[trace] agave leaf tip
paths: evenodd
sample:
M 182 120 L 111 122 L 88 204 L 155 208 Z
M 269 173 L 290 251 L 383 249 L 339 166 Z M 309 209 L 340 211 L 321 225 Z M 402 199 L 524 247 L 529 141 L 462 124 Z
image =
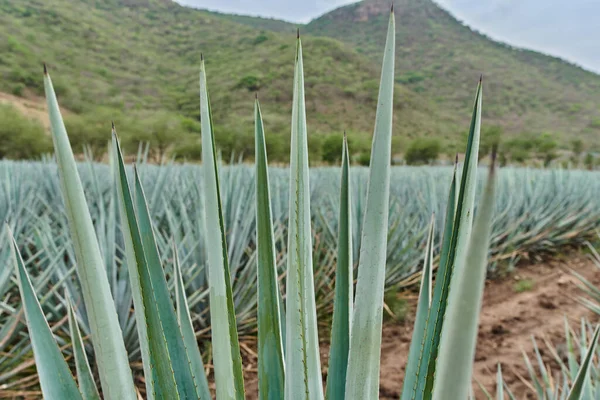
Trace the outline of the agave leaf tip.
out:
M 255 94 L 255 100 L 258 101 L 258 91 L 256 91 Z
M 391 9 L 390 12 L 393 13 L 394 11 L 394 4 L 392 1 L 391 5 Z
M 479 82 L 481 85 L 483 78 L 483 74 L 480 74 Z
M 47 75 L 48 73 L 47 65 L 44 61 L 43 64 L 43 69 L 44 75 Z
M 114 121 L 111 121 L 111 128 L 114 132 L 116 130 Z
M 300 37 L 300 30 L 301 29 L 297 28 L 297 39 L 301 38 Z
M 200 60 L 203 61 L 204 61 L 203 53 L 201 52 L 200 56 Z
M 457 152 L 455 155 L 455 167 L 458 163 L 458 160 L 459 156 Z

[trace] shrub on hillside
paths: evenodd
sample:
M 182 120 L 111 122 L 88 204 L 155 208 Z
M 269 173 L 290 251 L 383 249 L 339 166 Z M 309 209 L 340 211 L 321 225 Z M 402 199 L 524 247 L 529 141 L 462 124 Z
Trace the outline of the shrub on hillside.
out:
M 341 162 L 343 137 L 343 133 L 333 133 L 328 135 L 322 140 L 321 153 L 321 158 L 325 163 L 336 165 Z M 370 143 L 371 137 L 362 131 L 358 133 L 348 133 L 347 136 L 349 151 L 353 154 L 359 154 L 368 153 L 367 156 L 370 154 Z M 392 146 L 393 150 L 395 144 L 398 148 L 398 142 L 394 140 L 395 136 L 392 140 Z M 367 158 L 366 165 L 369 165 L 369 156 Z
M 14 106 L 6 104 L 0 104 L 0 159 L 4 158 L 13 159 L 26 159 L 35 158 L 47 152 L 51 152 L 52 150 L 50 137 L 46 135 L 45 129 L 40 122 L 26 117 L 18 110 Z
M 439 154 L 441 150 L 441 144 L 439 140 L 435 138 L 417 138 L 410 143 L 405 155 L 406 163 L 409 165 L 429 164 L 438 159 Z

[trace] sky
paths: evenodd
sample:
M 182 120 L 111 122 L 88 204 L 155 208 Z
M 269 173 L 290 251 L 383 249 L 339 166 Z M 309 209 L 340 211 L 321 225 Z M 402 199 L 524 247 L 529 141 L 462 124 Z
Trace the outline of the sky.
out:
M 600 8 L 600 0 L 434 0 L 470 27 L 495 39 L 516 46 L 535 50 L 562 58 L 596 72 L 600 73 Z M 353 0 L 176 0 L 182 4 L 200 8 L 223 12 L 276 18 L 299 23 L 304 23 L 342 5 L 354 2 Z
M 319 16 L 340 6 L 351 3 L 357 2 L 352 0 L 175 0 L 181 4 L 222 12 L 275 18 L 298 23 L 306 23 Z

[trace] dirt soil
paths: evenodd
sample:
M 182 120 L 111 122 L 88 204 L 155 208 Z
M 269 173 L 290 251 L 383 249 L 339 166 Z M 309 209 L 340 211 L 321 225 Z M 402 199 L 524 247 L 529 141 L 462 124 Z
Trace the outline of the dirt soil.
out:
M 0 92 L 0 104 L 10 104 L 27 117 L 35 119 L 42 123 L 42 124 L 47 130 L 50 127 L 47 109 L 45 99 L 42 97 L 36 96 L 28 93 L 26 97 L 20 97 L 9 94 L 8 93 Z M 63 116 L 69 112 L 61 107 L 61 112 L 63 112 Z
M 513 275 L 504 279 L 486 282 L 473 377 L 491 393 L 495 392 L 495 375 L 498 362 L 502 366 L 504 377 L 516 397 L 520 399 L 535 399 L 532 389 L 520 377 L 528 376 L 523 359 L 523 352 L 533 355 L 532 335 L 536 338 L 545 362 L 552 364 L 553 360 L 545 351 L 544 338 L 557 346 L 564 342 L 564 316 L 577 327 L 582 317 L 586 317 L 593 323 L 599 322 L 599 318 L 576 301 L 581 292 L 576 285 L 576 280 L 569 274 L 569 269 L 575 270 L 597 285 L 600 285 L 600 271 L 585 256 L 575 256 L 566 261 L 553 260 L 546 263 L 519 267 Z M 399 399 L 411 337 L 416 297 L 413 293 L 403 293 L 411 305 L 410 318 L 403 323 L 388 323 L 384 324 L 381 359 L 380 399 Z M 246 368 L 245 379 L 248 399 L 257 399 L 257 383 L 255 346 L 243 346 L 244 363 Z M 477 383 L 473 383 L 476 399 L 487 399 Z M 328 356 L 328 344 L 323 344 L 321 350 L 322 359 L 326 360 Z

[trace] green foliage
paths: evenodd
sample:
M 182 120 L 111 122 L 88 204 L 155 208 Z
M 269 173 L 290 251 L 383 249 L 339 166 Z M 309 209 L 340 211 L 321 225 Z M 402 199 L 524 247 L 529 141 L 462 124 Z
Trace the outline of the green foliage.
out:
M 366 151 L 359 154 L 357 160 L 358 164 L 362 166 L 369 166 L 371 157 L 371 153 Z
M 558 147 L 558 144 L 552 135 L 546 133 L 538 136 L 535 146 L 537 150 L 538 157 L 542 158 L 545 167 L 548 167 L 553 160 L 557 158 L 556 151 Z
M 125 137 L 130 149 L 136 148 L 139 143 L 149 143 L 151 154 L 156 162 L 164 162 L 168 151 L 181 142 L 188 136 L 181 118 L 167 112 L 156 112 L 151 114 L 138 116 L 138 120 L 139 124 L 134 124 L 138 127 Z M 193 129 L 196 127 L 188 122 L 186 126 Z
M 44 128 L 37 120 L 28 118 L 22 114 L 19 110 L 10 105 L 0 104 L 0 159 L 4 158 L 13 159 L 38 158 L 43 154 L 51 151 L 51 141 Z
M 253 44 L 256 45 L 260 44 L 268 40 L 269 38 L 269 36 L 263 33 L 261 33 L 254 39 Z
M 584 143 L 582 139 L 576 138 L 571 141 L 571 146 L 573 153 L 577 156 L 579 156 L 584 150 Z
M 326 162 L 332 164 L 341 162 L 342 153 L 343 141 L 343 135 L 337 134 L 332 134 L 327 137 L 323 140 L 322 147 L 322 160 Z
M 119 113 L 132 119 L 134 113 L 161 110 L 198 121 L 195 81 L 200 53 L 208 55 L 207 64 L 221 73 L 212 78 L 215 125 L 223 128 L 223 132 L 235 132 L 242 124 L 251 125 L 250 93 L 260 89 L 262 103 L 266 108 L 265 123 L 271 136 L 286 136 L 289 130 L 287 122 L 291 98 L 288 48 L 297 26 L 278 20 L 221 14 L 185 8 L 173 2 L 159 1 L 130 2 L 126 1 L 54 0 L 47 2 L 31 0 L 9 0 L 0 5 L 0 37 L 7 38 L 0 46 L 0 91 L 22 95 L 40 95 L 43 91 L 39 77 L 40 59 L 61 72 L 53 84 L 63 107 L 76 114 L 93 115 L 110 109 L 122 135 L 124 149 L 129 150 L 128 127 L 118 120 Z M 594 128 L 594 121 L 600 120 L 600 78 L 561 61 L 529 52 L 516 51 L 478 36 L 450 18 L 433 3 L 411 0 L 402 5 L 407 20 L 397 28 L 397 40 L 403 44 L 396 57 L 397 68 L 394 133 L 398 137 L 436 137 L 444 141 L 460 140 L 466 120 L 461 117 L 469 106 L 468 90 L 455 90 L 476 79 L 463 71 L 484 70 L 498 92 L 492 97 L 486 123 L 503 126 L 507 139 L 526 130 L 537 132 L 555 131 L 563 134 L 558 141 L 561 148 L 569 147 L 568 138 Z M 376 4 L 367 22 L 354 18 L 362 6 L 344 7 L 300 28 L 316 36 L 307 36 L 308 102 L 307 124 L 324 136 L 342 129 L 366 135 L 373 131 L 369 118 L 360 117 L 372 109 L 376 99 L 382 43 L 379 32 L 385 28 L 387 7 Z M 282 162 L 289 150 L 270 158 Z M 244 129 L 243 136 L 251 142 L 250 129 Z M 83 140 L 73 148 L 81 152 Z M 351 146 L 354 156 L 362 150 Z M 251 159 L 252 150 L 243 152 Z M 595 136 L 585 133 L 593 143 Z M 358 22 L 348 27 L 347 20 Z M 571 110 L 570 103 L 580 105 Z
M 589 170 L 595 169 L 594 168 L 596 164 L 596 158 L 593 153 L 589 152 L 587 152 L 584 161 L 585 167 Z
M 21 248 L 9 233 L 0 239 L 10 239 L 13 260 L 45 398 L 79 398 L 79 393 L 59 347 L 46 319 L 20 252 L 32 263 L 50 259 L 48 268 L 29 268 L 33 273 L 57 275 L 58 280 L 40 285 L 53 291 L 62 286 L 83 303 L 96 358 L 105 399 L 136 399 L 125 341 L 138 340 L 132 354 L 141 354 L 148 398 L 206 398 L 207 384 L 188 309 L 209 299 L 210 309 L 205 305 L 196 318 L 199 324 L 210 313 L 214 372 L 218 398 L 244 399 L 244 392 L 238 328 L 256 321 L 254 306 L 269 310 L 259 324 L 259 329 L 274 337 L 267 354 L 258 360 L 275 384 L 273 391 L 260 393 L 262 398 L 281 399 L 282 384 L 287 398 L 323 399 L 317 318 L 317 301 L 330 290 L 332 249 L 338 250 L 336 276 L 334 348 L 347 353 L 345 380 L 330 399 L 375 398 L 379 395 L 379 363 L 385 285 L 391 281 L 400 282 L 399 266 L 412 247 L 401 232 L 410 229 L 412 246 L 420 247 L 419 212 L 403 214 L 410 204 L 422 209 L 422 198 L 413 195 L 418 187 L 432 188 L 431 175 L 415 177 L 417 169 L 411 170 L 408 199 L 401 213 L 389 218 L 397 203 L 390 203 L 393 176 L 391 167 L 394 96 L 395 25 L 393 12 L 389 19 L 368 178 L 364 195 L 351 202 L 348 147 L 344 146 L 338 229 L 340 244 L 332 236 L 330 182 L 326 181 L 318 208 L 312 210 L 313 191 L 310 184 L 309 155 L 322 149 L 321 140 L 308 141 L 302 47 L 298 38 L 294 77 L 289 169 L 281 172 L 272 189 L 279 195 L 271 200 L 262 117 L 256 104 L 255 123 L 257 171 L 255 187 L 243 166 L 220 171 L 212 111 L 209 101 L 205 61 L 200 63 L 200 103 L 202 150 L 202 180 L 186 165 L 187 179 L 169 180 L 171 167 L 155 169 L 147 201 L 139 171 L 135 167 L 133 190 L 114 127 L 109 169 L 103 168 L 108 190 L 103 190 L 92 164 L 87 170 L 93 178 L 84 189 L 50 78 L 45 72 L 44 82 L 64 206 L 53 219 L 51 201 L 41 199 L 44 218 L 30 218 L 36 208 L 8 207 L 9 215 L 35 223 Z M 442 400 L 468 397 L 494 212 L 497 203 L 514 211 L 515 202 L 495 201 L 496 172 L 492 162 L 474 226 L 472 226 L 478 182 L 477 168 L 482 108 L 482 83 L 477 90 L 460 182 L 455 167 L 450 186 L 435 288 L 431 281 L 435 232 L 432 218 L 425 253 L 425 271 L 417 320 L 425 324 L 410 347 L 420 356 L 412 359 L 407 369 L 416 372 L 413 391 L 402 397 Z M 564 381 L 573 383 L 568 399 L 577 399 L 589 390 L 588 378 L 600 329 L 596 329 L 575 375 Z M 181 130 L 181 121 L 157 114 L 147 127 L 147 139 L 166 142 Z M 575 228 L 590 227 L 559 200 L 548 207 L 563 221 L 565 209 Z M 273 251 L 284 246 L 286 308 L 278 288 L 278 258 Z M 356 299 L 352 299 L 353 237 L 360 237 Z M 200 262 L 185 270 L 180 267 L 176 240 L 181 242 L 187 258 L 198 251 Z M 515 230 L 511 212 L 503 212 L 494 223 Z M 551 235 L 540 235 L 545 224 L 527 224 L 519 214 L 519 228 L 533 225 L 546 244 L 552 241 Z M 528 188 L 547 205 L 557 201 L 556 196 L 537 196 L 535 180 L 528 178 Z M 45 169 L 42 176 L 48 196 L 56 195 Z M 20 311 L 2 301 L 2 307 L 17 322 Z M 4 291 L 11 277 L 0 269 L 0 291 Z M 185 273 L 195 292 L 186 299 Z M 60 300 L 49 315 L 55 318 L 65 304 Z M 252 189 L 256 189 L 258 211 L 253 215 Z M 515 255 L 515 247 L 502 244 L 505 252 Z M 270 222 L 272 203 L 279 221 Z M 177 309 L 173 306 L 171 289 L 175 286 Z M 288 198 L 288 208 L 284 211 L 280 199 Z M 12 183 L 0 187 L 12 194 Z M 540 217 L 546 224 L 552 220 L 546 213 Z M 78 358 L 85 359 L 80 340 Z M 356 232 L 350 220 L 360 219 Z M 0 327 L 3 334 L 15 324 Z M 510 237 L 527 238 L 520 231 Z M 148 12 L 152 21 L 161 14 Z M 313 217 L 317 235 L 313 244 Z M 132 300 L 136 317 L 130 316 Z M 433 200 L 428 206 L 442 207 Z M 72 326 L 76 317 L 70 309 Z M 536 201 L 526 202 L 538 209 Z M 285 330 L 285 339 L 276 337 Z M 582 210 L 590 218 L 590 209 Z M 51 379 L 56 371 L 60 379 Z M 166 144 L 158 158 L 163 158 Z
M 110 121 L 113 121 L 122 133 L 123 147 L 133 154 L 141 144 L 149 145 L 151 160 L 159 163 L 165 160 L 167 156 L 176 155 L 179 159 L 184 158 L 194 160 L 200 160 L 199 150 L 190 148 L 197 144 L 199 125 L 194 119 L 182 118 L 171 112 L 159 111 L 151 113 L 147 112 L 137 112 L 129 114 L 125 114 L 106 108 L 99 108 L 96 112 L 92 113 L 68 115 L 65 119 L 65 124 L 74 150 L 81 153 L 86 148 L 90 149 L 95 159 L 103 159 L 108 149 L 108 143 L 106 139 L 106 132 L 110 130 Z M 228 155 L 231 152 L 228 141 L 223 141 L 222 145 Z
M 486 128 L 482 130 L 480 146 L 479 158 L 480 160 L 488 156 L 491 152 L 494 147 L 499 147 L 501 143 L 502 137 L 504 132 L 502 127 L 497 125 L 493 125 Z
M 260 83 L 260 79 L 257 77 L 252 75 L 248 75 L 244 77 L 238 82 L 238 83 L 236 87 L 239 88 L 244 88 L 248 90 L 250 92 L 254 92 L 258 91 L 261 87 Z
M 524 163 L 533 157 L 540 159 L 545 167 L 549 166 L 553 160 L 557 158 L 558 143 L 554 135 L 546 133 L 536 135 L 524 133 L 517 137 L 508 140 L 502 146 L 502 153 L 507 153 L 513 163 Z
M 405 156 L 405 160 L 408 165 L 413 165 L 430 164 L 438 159 L 441 148 L 441 142 L 435 138 L 419 138 L 413 140 L 408 147 Z
M 513 287 L 513 289 L 516 293 L 520 293 L 525 292 L 532 290 L 535 284 L 535 282 L 531 279 L 521 279 L 515 283 Z
M 398 293 L 392 290 L 387 292 L 384 298 L 384 302 L 386 306 L 386 311 L 384 314 L 384 318 L 388 321 L 392 321 L 400 324 L 404 323 L 407 317 L 410 310 L 409 304 L 407 300 L 403 297 L 399 297 Z

